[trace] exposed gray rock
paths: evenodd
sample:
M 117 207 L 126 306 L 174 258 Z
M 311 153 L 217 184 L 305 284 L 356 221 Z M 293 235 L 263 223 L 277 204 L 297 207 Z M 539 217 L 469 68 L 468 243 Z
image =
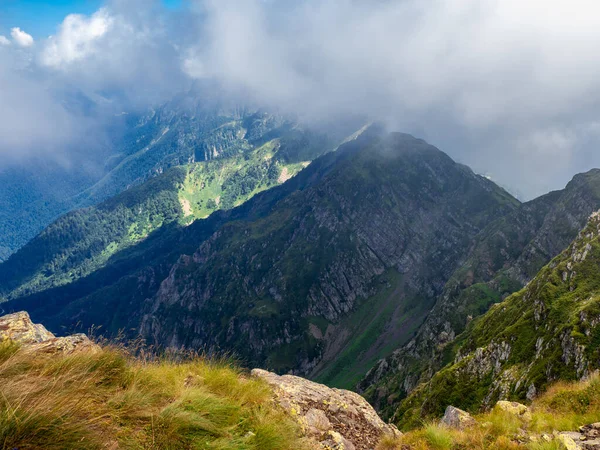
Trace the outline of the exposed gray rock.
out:
M 463 429 L 467 428 L 476 424 L 475 419 L 468 413 L 458 408 L 452 406 L 448 406 L 442 419 L 441 418 L 441 423 L 446 426 L 452 428 L 459 429 Z
M 315 383 L 300 377 L 289 375 L 280 376 L 262 369 L 254 369 L 251 374 L 266 381 L 274 390 L 275 401 L 294 418 L 299 422 L 306 435 L 317 441 L 324 448 L 344 450 L 363 450 L 374 449 L 380 439 L 384 435 L 401 436 L 395 426 L 387 424 L 381 420 L 373 408 L 359 395 L 353 392 L 339 389 L 330 388 L 321 384 Z
M 70 354 L 80 352 L 94 353 L 100 351 L 100 347 L 94 343 L 84 334 L 76 334 L 66 337 L 52 338 L 42 342 L 26 346 L 24 350 L 28 352 L 54 353 L 59 352 Z

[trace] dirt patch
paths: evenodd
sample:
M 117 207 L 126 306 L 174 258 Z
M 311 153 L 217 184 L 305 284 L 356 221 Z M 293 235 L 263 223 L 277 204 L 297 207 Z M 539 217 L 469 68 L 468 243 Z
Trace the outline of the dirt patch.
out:
M 289 172 L 287 167 L 284 167 L 279 176 L 278 181 L 279 183 L 283 183 L 288 180 L 292 177 L 290 173 Z
M 184 217 L 186 217 L 192 214 L 193 211 L 192 210 L 191 204 L 187 199 L 181 198 L 180 197 L 180 202 L 184 215 Z

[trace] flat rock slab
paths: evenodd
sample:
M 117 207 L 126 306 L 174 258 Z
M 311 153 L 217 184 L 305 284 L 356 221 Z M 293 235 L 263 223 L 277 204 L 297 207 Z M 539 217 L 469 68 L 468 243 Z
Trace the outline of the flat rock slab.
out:
M 251 374 L 266 381 L 273 389 L 275 396 L 275 401 L 300 423 L 306 435 L 321 443 L 322 448 L 327 448 L 341 450 L 373 450 L 383 435 L 390 435 L 397 436 L 402 435 L 395 426 L 383 422 L 369 403 L 360 395 L 350 391 L 332 388 L 296 376 L 288 375 L 280 376 L 262 369 L 254 369 Z

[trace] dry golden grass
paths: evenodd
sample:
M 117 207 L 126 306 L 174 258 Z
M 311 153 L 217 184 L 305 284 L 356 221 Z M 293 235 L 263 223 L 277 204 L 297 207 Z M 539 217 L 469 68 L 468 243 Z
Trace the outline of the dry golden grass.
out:
M 238 450 L 300 449 L 304 447 L 297 425 L 272 406 L 269 388 L 263 381 L 248 378 L 231 364 L 198 357 L 186 362 L 175 362 L 167 360 L 144 361 L 131 357 L 121 348 L 104 347 L 100 353 L 68 356 L 55 355 L 51 356 L 21 352 L 15 344 L 0 344 L 0 449 L 34 449 L 77 450 L 96 449 L 199 449 Z

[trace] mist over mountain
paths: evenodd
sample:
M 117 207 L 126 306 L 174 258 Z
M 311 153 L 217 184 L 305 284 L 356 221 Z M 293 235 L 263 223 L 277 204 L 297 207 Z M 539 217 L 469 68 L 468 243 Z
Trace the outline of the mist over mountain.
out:
M 67 16 L 51 37 L 26 35 L 0 29 L 0 79 L 2 83 L 0 118 L 2 165 L 34 155 L 50 155 L 68 164 L 71 149 L 84 147 L 95 152 L 99 136 L 106 135 L 106 121 L 115 114 L 158 105 L 189 87 L 193 80 L 210 80 L 219 94 L 234 97 L 238 102 L 297 115 L 305 122 L 318 122 L 328 117 L 358 114 L 389 124 L 391 129 L 414 133 L 445 149 L 451 156 L 499 182 L 524 200 L 564 186 L 573 174 L 600 164 L 598 153 L 597 97 L 600 66 L 590 56 L 600 38 L 595 18 L 598 6 L 590 0 L 543 2 L 491 1 L 458 3 L 446 0 L 425 3 L 413 0 L 372 2 L 303 0 L 299 2 L 242 0 L 184 2 L 179 9 L 168 9 L 158 1 L 107 1 L 93 14 Z M 92 119 L 71 110 L 69 96 L 80 92 L 98 108 Z

